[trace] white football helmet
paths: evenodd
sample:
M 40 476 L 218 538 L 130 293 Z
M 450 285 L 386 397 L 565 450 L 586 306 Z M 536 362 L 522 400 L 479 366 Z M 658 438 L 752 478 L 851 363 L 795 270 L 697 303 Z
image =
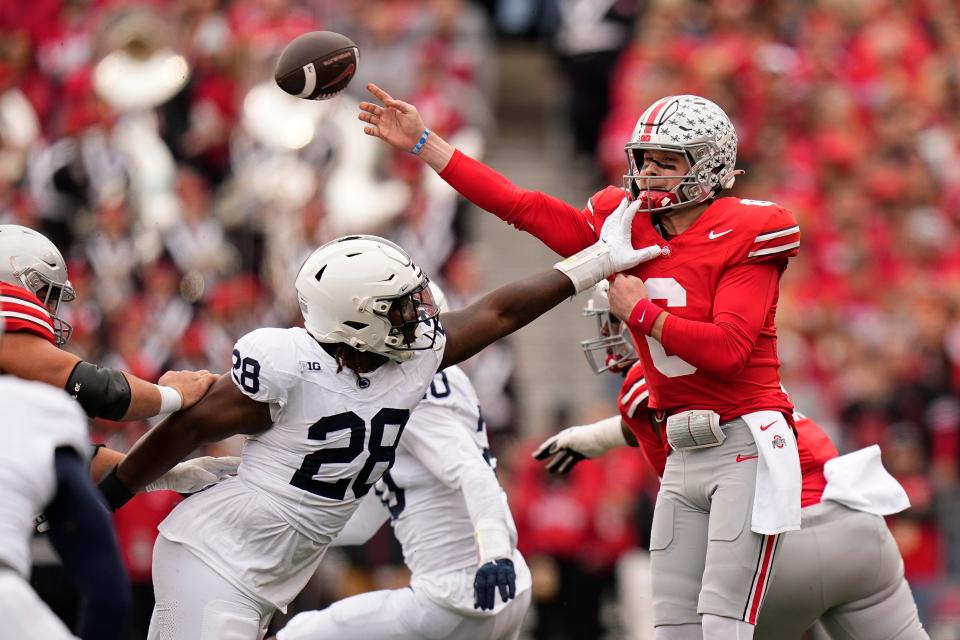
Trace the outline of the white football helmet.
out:
M 442 333 L 438 318 L 439 310 L 430 291 L 428 278 L 401 247 L 386 239 L 370 235 L 355 235 L 340 238 L 321 246 L 305 261 L 296 279 L 296 288 L 307 331 L 320 342 L 346 344 L 358 350 L 378 353 L 398 362 L 410 359 L 414 351 L 435 348 Z
M 0 227 L 0 281 L 24 288 L 36 295 L 50 313 L 58 345 L 61 346 L 67 342 L 72 332 L 72 326 L 58 317 L 57 313 L 61 302 L 69 302 L 75 298 L 75 292 L 67 276 L 66 263 L 61 253 L 51 241 L 39 232 L 23 226 L 3 223 Z
M 633 365 L 638 359 L 634 343 L 627 326 L 610 312 L 609 297 L 609 281 L 603 279 L 595 286 L 584 310 L 584 316 L 596 317 L 598 336 L 581 342 L 584 353 L 592 369 L 598 374 L 608 371 L 621 372 Z
M 694 95 L 680 95 L 661 98 L 648 107 L 637 121 L 629 142 L 625 146 L 629 171 L 624 177 L 624 187 L 633 197 L 647 199 L 649 211 L 662 212 L 696 205 L 713 197 L 722 190 L 732 188 L 736 175 L 742 172 L 736 170 L 737 136 L 733 124 L 723 110 L 710 100 Z M 689 169 L 684 175 L 658 176 L 662 178 L 679 178 L 682 182 L 670 191 L 648 190 L 640 173 L 643 163 L 644 150 L 657 150 L 683 153 L 689 164 Z

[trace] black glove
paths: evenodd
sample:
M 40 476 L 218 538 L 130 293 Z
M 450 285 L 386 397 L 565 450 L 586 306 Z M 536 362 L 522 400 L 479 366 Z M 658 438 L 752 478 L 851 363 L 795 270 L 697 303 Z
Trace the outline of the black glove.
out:
M 475 600 L 474 609 L 491 610 L 495 607 L 496 591 L 497 587 L 504 603 L 515 597 L 516 589 L 516 575 L 512 559 L 498 559 L 486 563 L 479 568 L 475 576 L 474 584 L 475 594 Z

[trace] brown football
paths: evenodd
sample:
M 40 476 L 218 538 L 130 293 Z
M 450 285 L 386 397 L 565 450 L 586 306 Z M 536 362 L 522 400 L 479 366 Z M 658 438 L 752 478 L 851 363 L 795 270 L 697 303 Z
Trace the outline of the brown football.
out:
M 285 47 L 277 62 L 274 75 L 276 83 L 288 94 L 306 99 L 317 100 L 325 100 L 336 96 L 346 88 L 356 72 L 359 60 L 359 50 L 354 42 L 342 34 L 328 31 L 315 31 L 298 36 Z

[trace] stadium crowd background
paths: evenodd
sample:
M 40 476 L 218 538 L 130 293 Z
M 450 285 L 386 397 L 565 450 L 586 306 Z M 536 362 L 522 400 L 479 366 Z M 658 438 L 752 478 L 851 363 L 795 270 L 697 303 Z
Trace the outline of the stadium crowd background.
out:
M 486 287 L 478 248 L 474 224 L 479 217 L 413 158 L 391 155 L 361 132 L 354 106 L 368 80 L 417 105 L 429 125 L 466 151 L 480 155 L 511 113 L 497 113 L 498 67 L 504 48 L 531 50 L 548 57 L 559 88 L 545 117 L 570 153 L 551 160 L 593 187 L 621 181 L 624 143 L 643 108 L 662 95 L 692 92 L 712 98 L 731 115 L 739 131 L 741 177 L 735 193 L 776 201 L 795 211 L 803 232 L 802 251 L 785 276 L 778 315 L 783 378 L 798 407 L 828 426 L 843 451 L 879 442 L 886 466 L 905 486 L 914 506 L 889 520 L 925 623 L 935 638 L 960 638 L 960 10 L 952 0 L 695 1 L 691 0 L 351 0 L 35 0 L 0 3 L 0 222 L 38 227 L 62 249 L 79 296 L 65 314 L 75 329 L 69 347 L 86 358 L 154 380 L 168 368 L 226 369 L 233 340 L 255 327 L 292 325 L 300 319 L 291 282 L 310 249 L 345 232 L 375 232 L 400 242 L 443 286 L 456 307 Z M 657 485 L 634 451 L 621 451 L 601 463 L 581 464 L 567 480 L 550 479 L 527 455 L 539 438 L 522 419 L 524 393 L 509 340 L 477 356 L 467 367 L 477 383 L 525 552 L 536 576 L 531 636 L 544 639 L 622 637 L 615 568 L 644 544 Z M 348 95 L 320 104 L 284 100 L 271 86 L 272 62 L 289 39 L 315 28 L 341 31 L 361 46 L 361 65 Z M 405 577 L 395 545 L 384 531 L 365 549 L 331 554 L 297 606 L 319 606 L 359 590 L 404 584 Z M 143 620 L 150 612 L 150 558 L 156 525 L 180 498 L 163 493 L 141 496 L 115 517 Z M 149 425 L 97 422 L 95 437 L 123 450 Z M 559 404 L 549 426 L 559 428 L 587 418 L 579 408 Z M 227 442 L 212 453 L 236 452 L 239 443 Z

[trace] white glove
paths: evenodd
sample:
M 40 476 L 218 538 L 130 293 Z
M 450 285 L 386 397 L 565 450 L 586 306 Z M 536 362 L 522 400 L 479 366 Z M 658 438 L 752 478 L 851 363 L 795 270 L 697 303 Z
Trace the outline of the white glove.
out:
M 652 245 L 642 249 L 634 249 L 632 245 L 631 232 L 633 220 L 642 203 L 639 199 L 631 202 L 625 197 L 615 211 L 605 220 L 600 233 L 600 238 L 596 243 L 556 264 L 554 268 L 562 272 L 572 280 L 577 293 L 594 286 L 598 282 L 614 274 L 631 268 L 661 255 L 663 249 L 658 245 Z
M 179 463 L 158 479 L 146 486 L 145 492 L 164 490 L 175 491 L 179 493 L 194 493 L 206 488 L 236 474 L 241 458 L 232 456 L 222 457 L 205 456 L 192 459 Z
M 532 454 L 535 459 L 542 460 L 551 455 L 557 454 L 547 465 L 547 471 L 562 475 L 567 473 L 580 461 L 586 458 L 597 458 L 611 449 L 628 445 L 623 433 L 619 415 L 592 424 L 567 428 L 545 441 Z

